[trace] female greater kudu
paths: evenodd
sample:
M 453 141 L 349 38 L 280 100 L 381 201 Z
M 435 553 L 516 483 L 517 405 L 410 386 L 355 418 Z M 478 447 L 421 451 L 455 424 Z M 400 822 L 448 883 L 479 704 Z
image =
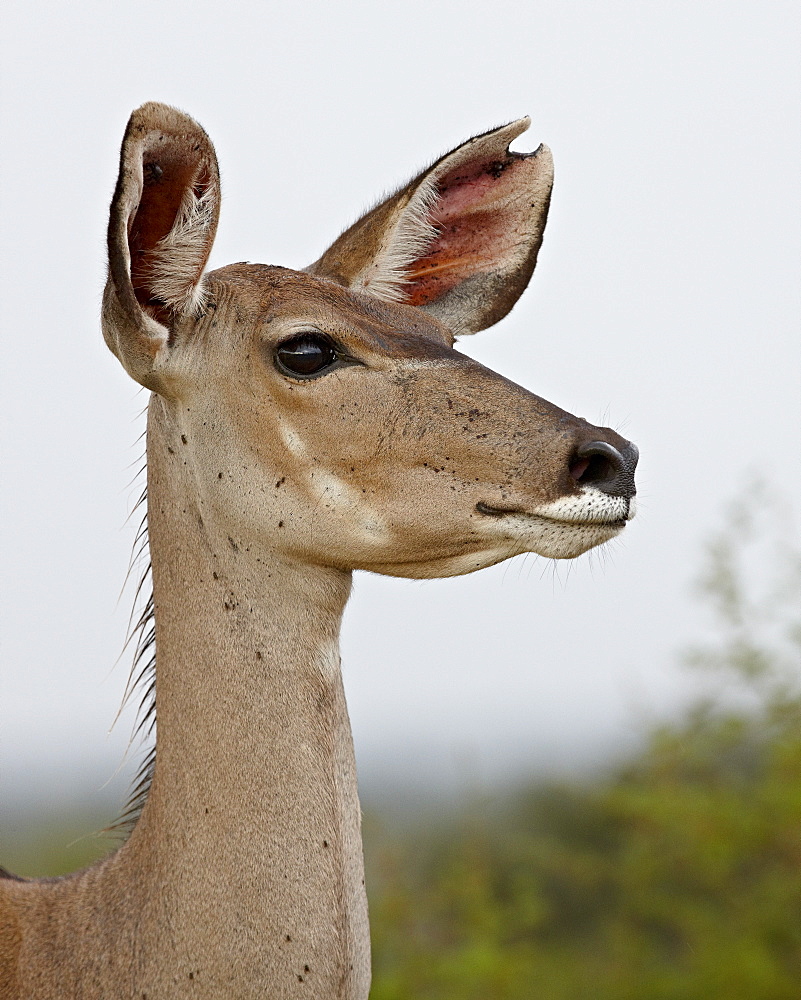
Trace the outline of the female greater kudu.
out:
M 364 216 L 304 272 L 241 262 L 204 275 L 219 213 L 219 178 L 213 146 L 196 122 L 169 107 L 148 103 L 133 114 L 125 134 L 108 235 L 110 273 L 102 308 L 105 340 L 132 377 L 151 390 L 147 431 L 148 516 L 157 656 L 158 750 L 141 813 L 124 847 L 86 871 L 55 880 L 0 879 L 0 993 L 13 998 L 317 998 L 366 998 L 369 987 L 369 939 L 354 758 L 340 674 L 338 634 L 354 568 L 421 579 L 466 573 L 526 551 L 567 559 L 617 535 L 633 512 L 635 448 L 612 431 L 588 425 L 453 350 L 454 337 L 488 327 L 506 315 L 529 281 L 542 238 L 553 175 L 547 148 L 522 156 L 507 147 L 529 124 L 525 119 L 468 140 Z

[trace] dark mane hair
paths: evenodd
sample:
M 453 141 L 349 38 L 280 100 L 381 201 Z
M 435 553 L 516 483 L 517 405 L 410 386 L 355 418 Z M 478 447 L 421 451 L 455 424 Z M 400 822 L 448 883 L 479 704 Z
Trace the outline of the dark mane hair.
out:
M 154 604 L 148 536 L 147 507 L 147 489 L 146 484 L 135 503 L 131 515 L 142 509 L 141 519 L 134 541 L 129 574 L 139 565 L 143 564 L 134 595 L 129 632 L 125 648 L 133 643 L 134 655 L 122 702 L 121 711 L 135 694 L 141 693 L 131 743 L 138 739 L 147 744 L 136 772 L 128 798 L 119 817 L 107 830 L 128 837 L 138 821 L 149 793 L 155 766 L 156 750 L 154 735 L 156 724 L 156 642 Z M 145 461 L 135 478 L 147 470 Z

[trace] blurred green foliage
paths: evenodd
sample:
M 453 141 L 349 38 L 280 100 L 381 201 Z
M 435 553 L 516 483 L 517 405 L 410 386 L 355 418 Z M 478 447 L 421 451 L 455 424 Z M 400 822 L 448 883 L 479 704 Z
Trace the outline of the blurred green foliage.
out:
M 789 547 L 780 515 L 765 488 L 753 483 L 731 511 L 724 531 L 709 544 L 700 592 L 715 612 L 716 623 L 705 646 L 687 652 L 685 661 L 708 672 L 710 691 L 679 723 L 654 728 L 638 756 L 593 784 L 525 788 L 501 798 L 477 799 L 431 827 L 412 820 L 393 829 L 378 815 L 367 815 L 365 836 L 374 946 L 373 1000 L 629 1000 L 800 1000 L 801 988 L 801 584 L 798 554 Z
M 764 487 L 752 483 L 732 510 L 723 531 L 709 545 L 698 592 L 716 618 L 705 643 L 683 654 L 685 662 L 707 678 L 707 692 L 678 723 L 663 724 L 647 733 L 641 753 L 601 778 L 583 784 L 533 785 L 499 796 L 480 796 L 435 816 L 414 810 L 401 819 L 377 808 L 365 814 L 364 829 L 374 957 L 372 1000 L 763 1000 L 800 1000 L 801 988 L 801 564 L 779 510 Z M 23 845 L 19 871 L 56 874 L 89 863 L 109 842 L 83 838 L 63 852 L 72 837 L 62 830 Z M 75 827 L 84 833 L 94 827 L 84 819 Z
M 4 817 L 3 835 L 0 839 L 0 865 L 23 877 L 57 876 L 85 868 L 120 845 L 119 835 L 100 832 L 110 817 L 91 813 L 78 807 L 68 814 L 50 811 L 44 806 L 12 817 Z

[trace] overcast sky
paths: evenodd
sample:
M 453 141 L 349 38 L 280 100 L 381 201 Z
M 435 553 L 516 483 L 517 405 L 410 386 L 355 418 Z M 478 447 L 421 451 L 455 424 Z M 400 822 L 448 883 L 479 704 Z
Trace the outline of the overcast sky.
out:
M 132 592 L 120 596 L 135 526 L 125 521 L 138 489 L 128 486 L 136 467 L 145 398 L 102 344 L 98 321 L 107 205 L 115 182 L 119 143 L 130 111 L 147 99 L 174 103 L 201 121 L 217 147 L 225 194 L 212 267 L 241 259 L 303 267 L 375 198 L 469 135 L 528 113 L 534 121 L 514 148 L 528 150 L 545 140 L 555 153 L 556 183 L 545 242 L 531 288 L 504 322 L 461 345 L 463 350 L 567 410 L 616 427 L 640 446 L 641 514 L 609 551 L 558 566 L 531 556 L 460 579 L 421 583 L 358 575 L 345 626 L 343 660 L 360 767 L 371 787 L 427 775 L 456 784 L 528 769 L 555 773 L 591 763 L 633 744 L 645 720 L 677 709 L 692 681 L 675 666 L 675 653 L 704 627 L 690 584 L 699 567 L 703 540 L 720 525 L 723 509 L 755 469 L 797 504 L 801 492 L 798 262 L 801 246 L 799 11 L 797 2 L 446 2 L 273 4 L 6 1 L 2 39 L 2 517 L 0 692 L 0 802 L 17 801 L 21 790 L 48 790 L 53 802 L 90 801 L 120 765 L 133 719 L 129 712 L 108 735 L 125 683 L 130 657 L 121 656 Z M 128 764 L 110 787 L 124 792 Z

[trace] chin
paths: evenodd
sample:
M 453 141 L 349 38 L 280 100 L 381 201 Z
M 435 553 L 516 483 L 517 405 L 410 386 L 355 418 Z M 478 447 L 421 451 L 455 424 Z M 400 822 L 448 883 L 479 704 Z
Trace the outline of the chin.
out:
M 529 550 L 546 557 L 556 559 L 570 559 L 575 558 L 592 549 L 607 542 L 621 534 L 625 527 L 625 522 L 596 524 L 552 523 L 548 528 L 537 540 L 537 545 Z
M 535 531 L 520 532 L 519 537 L 505 538 L 502 543 L 478 551 L 426 560 L 397 562 L 387 561 L 362 565 L 357 568 L 384 575 L 416 579 L 436 579 L 463 575 L 483 569 L 518 555 L 529 553 L 552 559 L 569 559 L 577 557 L 619 535 L 625 527 L 625 523 L 583 524 L 560 522 L 541 523 Z

